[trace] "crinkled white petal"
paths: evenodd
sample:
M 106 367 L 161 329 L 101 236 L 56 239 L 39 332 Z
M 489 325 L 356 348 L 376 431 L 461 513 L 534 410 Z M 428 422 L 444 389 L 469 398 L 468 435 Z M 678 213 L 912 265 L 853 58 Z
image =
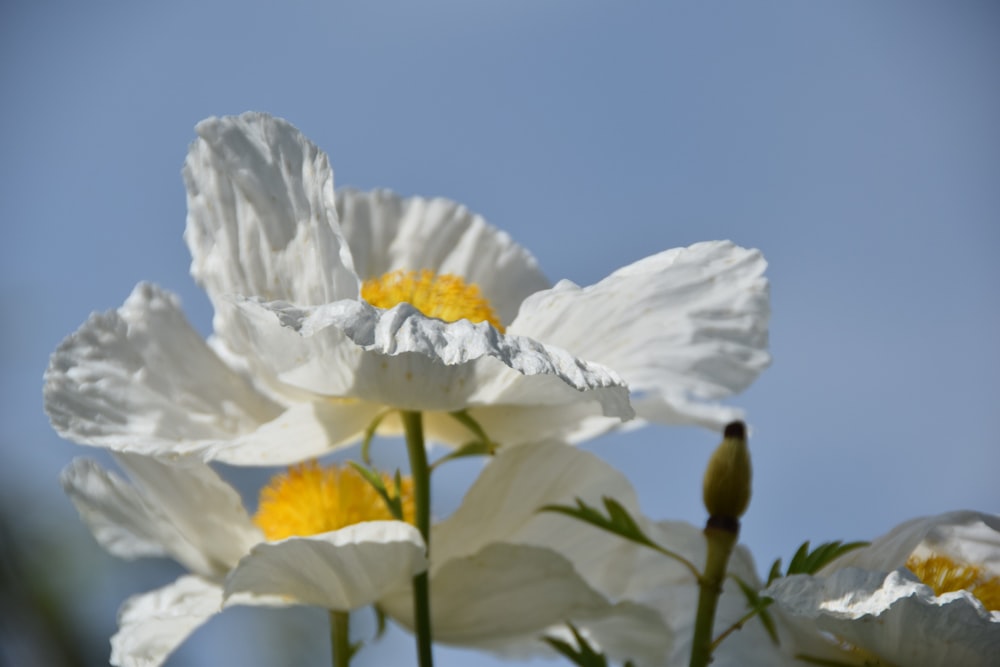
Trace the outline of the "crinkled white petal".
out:
M 185 237 L 192 254 L 191 274 L 205 288 L 217 309 L 216 331 L 224 336 L 226 327 L 220 319 L 220 296 L 238 294 L 305 304 L 318 304 L 358 297 L 360 284 L 354 270 L 349 250 L 337 224 L 333 177 L 327 156 L 288 122 L 262 113 L 248 113 L 238 116 L 205 119 L 195 127 L 199 137 L 191 146 L 183 171 L 189 209 Z
M 491 226 L 480 216 L 469 211 L 465 206 L 443 198 L 401 197 L 387 190 L 364 192 L 349 189 L 337 191 L 337 209 L 342 230 L 349 244 L 357 273 L 363 279 L 373 278 L 395 270 L 429 270 L 439 274 L 454 274 L 478 286 L 504 324 L 513 320 L 522 301 L 534 292 L 548 288 L 549 284 L 531 254 L 512 240 L 508 234 Z
M 137 488 L 89 460 L 76 459 L 63 471 L 62 481 L 64 488 L 99 543 L 114 555 L 126 558 L 169 555 L 193 572 L 209 577 L 224 575 L 262 536 L 250 521 L 237 493 L 205 465 L 192 461 L 182 465 L 168 464 L 138 455 L 119 455 L 118 460 L 136 482 Z
M 264 361 L 271 365 L 271 371 L 287 383 L 320 394 L 354 397 L 407 410 L 459 410 L 478 403 L 493 403 L 501 393 L 511 403 L 569 404 L 584 401 L 597 401 L 604 415 L 627 419 L 633 415 L 626 386 L 613 370 L 576 358 L 562 350 L 523 337 L 503 335 L 487 323 L 472 324 L 466 320 L 448 323 L 425 316 L 405 302 L 385 311 L 361 301 L 343 301 L 316 307 L 299 307 L 284 303 L 261 303 L 243 298 L 236 303 L 243 319 L 241 333 L 253 348 L 271 351 Z
M 158 667 L 198 627 L 221 609 L 222 591 L 220 586 L 195 576 L 184 576 L 168 586 L 143 594 L 131 597 L 121 607 L 118 618 L 119 631 L 111 638 L 111 664 L 117 667 Z
M 547 442 L 524 447 L 502 448 L 484 469 L 465 496 L 461 505 L 451 516 L 432 528 L 435 569 L 453 558 L 469 556 L 490 543 L 501 542 L 532 545 L 550 548 L 567 557 L 594 587 L 611 596 L 621 593 L 640 547 L 562 514 L 538 511 L 544 505 L 557 504 L 574 506 L 576 497 L 603 510 L 602 497 L 613 497 L 642 522 L 634 490 L 624 476 L 592 454 L 557 442 Z
M 690 399 L 714 400 L 744 390 L 770 362 L 767 350 L 769 307 L 767 280 L 762 275 L 767 264 L 759 252 L 721 241 L 701 243 L 653 255 L 617 271 L 593 286 L 582 288 L 566 280 L 527 299 L 507 332 L 527 336 L 565 349 L 576 355 L 613 368 L 625 378 L 633 392 L 643 399 L 636 411 L 641 418 L 671 423 L 720 424 L 732 417 L 732 412 L 719 408 L 706 412 Z
M 644 631 L 666 633 L 666 629 L 655 614 L 634 614 L 635 608 L 617 609 L 603 596 L 592 589 L 567 559 L 551 550 L 534 546 L 494 543 L 470 555 L 448 560 L 432 574 L 430 587 L 432 624 L 436 641 L 518 655 L 547 651 L 539 639 L 550 627 L 570 620 L 584 626 L 591 620 L 604 619 L 630 610 L 633 621 L 642 622 Z M 407 590 L 381 600 L 380 606 L 405 626 L 413 627 L 412 601 Z M 666 646 L 653 641 L 653 646 L 665 651 Z
M 339 530 L 312 536 L 262 543 L 254 547 L 227 577 L 225 588 L 226 597 L 235 596 L 238 604 L 253 604 L 256 597 L 263 597 L 265 604 L 272 604 L 271 597 L 280 596 L 290 601 L 342 611 L 347 611 L 371 604 L 392 590 L 408 586 L 413 576 L 426 570 L 425 545 L 418 531 L 411 525 L 397 521 L 375 521 L 356 524 Z
M 205 441 L 228 440 L 280 415 L 280 407 L 254 390 L 244 378 L 226 367 L 185 319 L 175 296 L 150 284 L 139 284 L 120 310 L 92 315 L 80 329 L 62 342 L 53 355 L 45 375 L 45 407 L 55 429 L 64 437 L 80 443 L 140 452 L 182 454 L 196 451 Z
M 987 612 L 972 595 L 964 591 L 936 596 L 930 588 L 916 580 L 909 571 L 900 569 L 887 574 L 846 567 L 826 577 L 797 575 L 776 580 L 766 591 L 788 613 L 812 619 L 819 628 L 892 664 L 905 665 L 984 667 L 995 665 L 1000 652 L 1000 614 Z
M 295 392 L 304 401 L 284 408 L 257 391 L 244 374 L 227 367 L 186 320 L 175 296 L 150 284 L 139 284 L 120 310 L 93 315 L 78 331 L 67 338 L 53 354 L 45 378 L 45 408 L 58 434 L 79 443 L 104 447 L 117 451 L 172 457 L 191 455 L 243 465 L 280 465 L 315 457 L 356 439 L 380 408 L 358 402 L 349 405 Z
M 901 524 L 885 535 L 876 539 L 869 546 L 848 553 L 827 565 L 820 573 L 825 574 L 846 567 L 855 567 L 876 571 L 887 572 L 904 566 L 911 555 L 924 556 L 933 553 L 947 556 L 958 562 L 980 566 L 992 576 L 1000 576 L 1000 516 L 971 511 L 957 511 L 933 516 L 916 518 Z

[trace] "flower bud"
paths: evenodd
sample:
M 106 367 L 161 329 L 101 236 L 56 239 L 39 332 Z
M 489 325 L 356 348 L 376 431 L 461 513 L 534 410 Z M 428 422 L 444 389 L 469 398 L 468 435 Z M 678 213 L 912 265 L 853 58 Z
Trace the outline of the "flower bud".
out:
M 735 421 L 726 426 L 723 440 L 713 454 L 706 469 L 703 484 L 703 501 L 712 519 L 737 522 L 747 509 L 751 494 L 751 465 L 746 436 L 746 428 L 743 422 Z

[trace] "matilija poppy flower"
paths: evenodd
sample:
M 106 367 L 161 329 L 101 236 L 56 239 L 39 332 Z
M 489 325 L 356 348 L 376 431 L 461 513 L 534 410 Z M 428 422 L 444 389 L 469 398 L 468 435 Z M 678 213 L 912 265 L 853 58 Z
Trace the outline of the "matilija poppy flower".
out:
M 850 648 L 859 664 L 984 667 L 996 665 L 1000 654 L 1000 516 L 963 511 L 915 519 L 900 525 L 865 548 L 849 553 L 830 563 L 815 576 L 795 575 L 777 580 L 765 591 L 785 612 L 808 621 L 842 645 Z
M 401 198 L 385 191 L 335 193 L 328 157 L 287 122 L 262 113 L 203 120 L 184 167 L 189 211 L 185 237 L 193 257 L 191 272 L 215 306 L 214 335 L 207 344 L 186 321 L 175 296 L 157 287 L 141 283 L 119 310 L 94 315 L 54 352 L 45 379 L 45 407 L 56 430 L 69 440 L 119 451 L 162 456 L 196 455 L 235 464 L 285 464 L 309 459 L 358 440 L 375 423 L 383 434 L 399 431 L 398 410 L 422 411 L 427 437 L 450 445 L 469 442 L 468 417 L 480 424 L 493 444 L 512 445 L 553 437 L 578 442 L 631 419 L 718 426 L 734 417 L 734 409 L 707 402 L 743 390 L 767 364 L 768 296 L 762 254 L 725 242 L 708 242 L 656 254 L 621 269 L 588 288 L 564 280 L 551 288 L 528 252 L 464 207 L 443 199 Z M 462 423 L 448 414 L 462 411 Z
M 577 496 L 596 503 L 604 493 L 615 493 L 635 512 L 635 500 L 625 478 L 592 455 L 556 442 L 500 450 L 470 489 L 457 512 L 432 528 L 433 548 L 429 564 L 419 532 L 407 522 L 392 520 L 384 500 L 352 469 L 323 468 L 314 463 L 296 466 L 275 478 L 261 493 L 261 503 L 252 520 L 236 492 L 207 465 L 195 459 L 175 464 L 136 454 L 115 454 L 133 484 L 85 459 L 76 459 L 63 474 L 64 487 L 102 547 L 119 557 L 170 556 L 192 572 L 164 587 L 129 599 L 119 612 L 119 630 L 112 640 L 112 664 L 127 667 L 159 665 L 197 627 L 231 604 L 278 606 L 302 603 L 345 612 L 375 603 L 406 627 L 413 624 L 412 576 L 429 569 L 434 641 L 516 655 L 551 652 L 541 638 L 571 622 L 597 641 L 609 655 L 647 666 L 662 664 L 673 637 L 658 613 L 650 607 L 608 596 L 582 577 L 578 568 L 604 572 L 602 578 L 625 578 L 637 547 L 607 537 L 605 533 L 561 516 L 537 512 L 543 504 L 571 502 Z M 404 519 L 412 513 L 405 479 L 400 497 Z

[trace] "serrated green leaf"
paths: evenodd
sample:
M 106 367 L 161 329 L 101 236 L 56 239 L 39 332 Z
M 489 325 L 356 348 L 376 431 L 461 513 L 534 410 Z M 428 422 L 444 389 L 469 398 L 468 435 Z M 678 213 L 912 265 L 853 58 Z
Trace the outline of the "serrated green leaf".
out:
M 782 559 L 778 557 L 774 562 L 771 567 L 767 579 L 767 585 L 769 585 L 776 579 L 782 576 L 781 568 L 782 564 Z
M 854 550 L 868 545 L 870 543 L 862 541 L 847 543 L 837 541 L 825 543 L 810 552 L 808 540 L 798 550 L 790 563 L 786 572 L 786 576 L 796 574 L 814 574 L 840 556 Z
M 789 564 L 787 572 L 789 574 L 803 572 L 803 564 L 809 552 L 809 546 L 810 542 L 806 541 L 799 547 L 793 556 Z
M 696 566 L 682 556 L 657 544 L 642 531 L 638 523 L 621 504 L 609 497 L 603 497 L 602 501 L 608 513 L 607 517 L 594 507 L 588 505 L 579 498 L 576 498 L 576 507 L 565 505 L 548 505 L 541 507 L 536 511 L 560 513 L 592 525 L 623 538 L 653 549 L 685 566 L 696 580 L 700 580 L 701 575 Z

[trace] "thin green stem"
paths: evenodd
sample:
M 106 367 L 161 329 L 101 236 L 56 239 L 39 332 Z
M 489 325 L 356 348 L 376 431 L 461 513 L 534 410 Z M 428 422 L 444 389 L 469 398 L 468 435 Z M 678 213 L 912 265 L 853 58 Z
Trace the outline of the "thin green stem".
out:
M 350 642 L 349 631 L 349 621 L 350 617 L 349 612 L 331 611 L 330 616 L 331 639 L 332 655 L 332 663 L 333 667 L 349 667 L 351 658 L 354 652 Z
M 712 633 L 718 600 L 722 587 L 729 558 L 738 538 L 738 522 L 730 521 L 718 525 L 710 518 L 704 532 L 707 543 L 707 552 L 705 570 L 700 579 L 700 590 L 690 662 L 690 667 L 707 667 L 711 660 L 712 650 Z
M 415 524 L 425 542 L 428 559 L 430 555 L 430 474 L 423 434 L 422 413 L 414 411 L 401 411 L 401 416 L 404 427 L 410 464 L 410 471 L 413 482 L 415 513 Z M 413 582 L 414 612 L 419 667 L 433 667 L 431 619 L 428 576 L 425 572 L 414 577 Z
M 714 652 L 718 647 L 728 636 L 737 631 L 742 629 L 745 623 L 761 612 L 761 609 L 752 609 L 716 637 L 711 644 L 710 649 Z

